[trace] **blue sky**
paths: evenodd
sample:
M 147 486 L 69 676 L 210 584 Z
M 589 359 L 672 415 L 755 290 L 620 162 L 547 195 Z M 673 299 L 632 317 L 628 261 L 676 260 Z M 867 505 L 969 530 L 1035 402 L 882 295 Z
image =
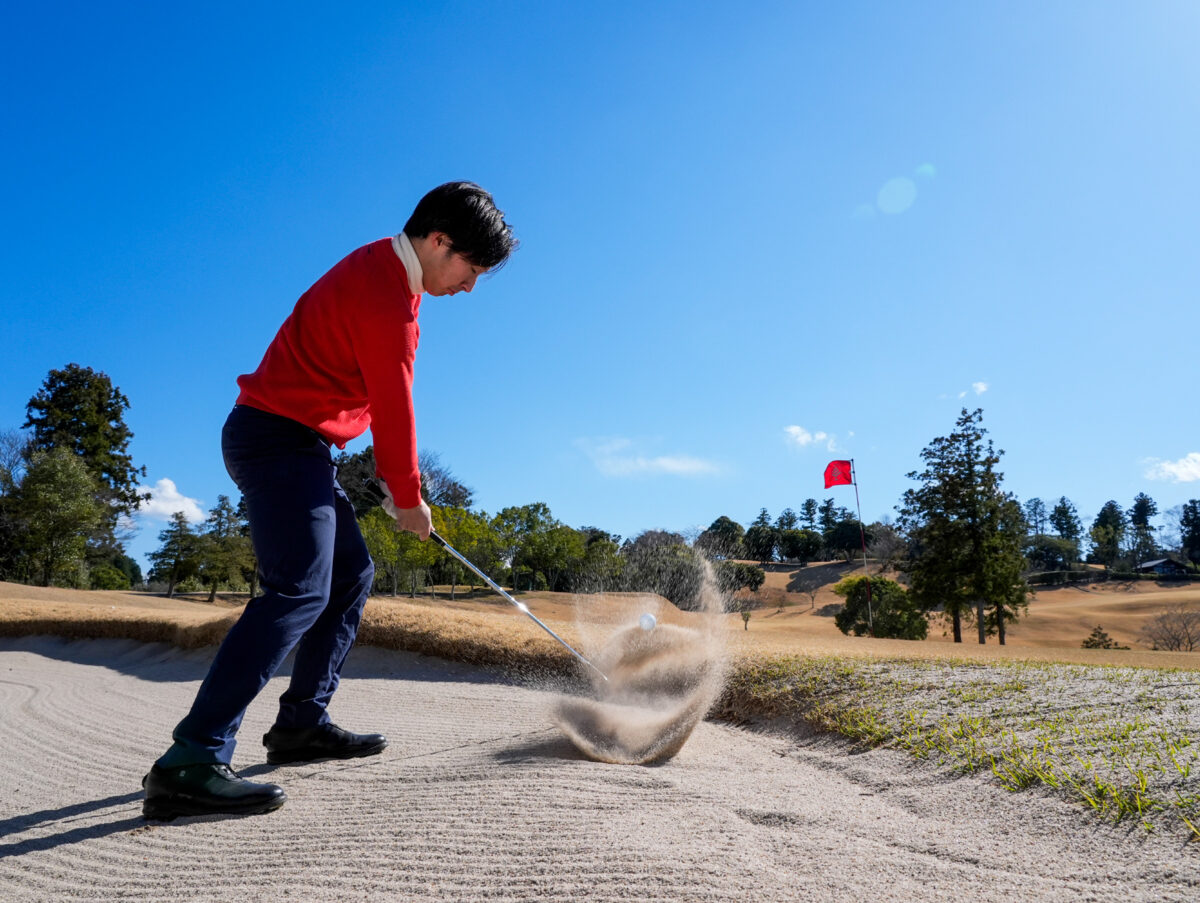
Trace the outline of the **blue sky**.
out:
M 7 7 L 0 30 L 4 107 L 1 318 L 5 331 L 0 427 L 16 428 L 48 370 L 73 362 L 105 371 L 131 400 L 132 455 L 158 496 L 131 548 L 139 557 L 154 546 L 170 502 L 202 511 L 235 490 L 221 466 L 218 435 L 242 373 L 251 371 L 300 294 L 350 249 L 399 230 L 420 194 L 442 181 L 467 177 L 492 190 L 523 244 L 508 266 L 467 296 L 425 299 L 416 380 L 419 440 L 474 489 L 483 510 L 543 500 L 562 521 L 620 532 L 704 527 L 722 513 L 740 521 L 827 495 L 852 508 L 851 489 L 824 490 L 820 474 L 830 458 L 856 458 L 865 518 L 891 516 L 924 445 L 951 430 L 961 406 L 979 407 L 1003 458 L 1006 487 L 1022 498 L 1069 496 L 1088 523 L 1105 500 L 1148 492 L 1164 510 L 1200 495 L 1200 445 L 1194 409 L 1200 256 L 1195 250 L 1200 193 L 1200 60 L 1194 52 L 1200 5 L 1178 2 L 732 4 L 654 3 L 132 4 Z

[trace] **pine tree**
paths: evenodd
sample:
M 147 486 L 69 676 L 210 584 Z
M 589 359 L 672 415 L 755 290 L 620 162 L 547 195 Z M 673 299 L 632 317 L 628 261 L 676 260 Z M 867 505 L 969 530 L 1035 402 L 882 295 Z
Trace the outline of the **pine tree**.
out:
M 1021 576 L 1024 564 L 1021 548 L 1026 528 L 1020 505 L 1001 489 L 1002 474 L 995 469 L 1003 452 L 995 450 L 982 427 L 982 409 L 969 413 L 964 407 L 951 436 L 937 438 L 923 450 L 924 471 L 907 474 L 921 485 L 904 493 L 899 524 L 909 541 L 909 554 L 901 567 L 909 576 L 913 598 L 927 610 L 940 606 L 953 625 L 954 642 L 962 642 L 962 620 L 974 615 L 981 645 L 989 633 L 997 633 L 1001 644 L 1005 643 L 1006 625 L 1027 607 L 1029 590 Z
M 1182 506 L 1180 519 L 1181 535 L 1181 543 L 1183 552 L 1193 563 L 1200 564 L 1200 499 L 1191 499 Z
M 168 598 L 172 598 L 177 585 L 184 580 L 197 574 L 201 563 L 198 537 L 182 512 L 175 512 L 171 518 L 170 524 L 159 535 L 161 546 L 148 556 L 153 564 L 152 579 L 166 581 L 168 585 Z
M 218 587 L 240 581 L 253 555 L 248 538 L 242 531 L 242 523 L 228 496 L 219 495 L 217 504 L 209 511 L 204 532 L 198 537 L 197 552 L 199 560 L 198 574 L 202 582 L 208 584 L 210 589 L 209 602 L 214 602 Z
M 1060 538 L 1077 543 L 1082 537 L 1082 525 L 1074 505 L 1067 497 L 1061 496 L 1050 515 L 1050 524 L 1058 534 Z
M 1154 531 L 1149 519 L 1158 513 L 1158 506 L 1146 493 L 1139 493 L 1135 498 L 1134 503 L 1129 513 L 1129 520 L 1131 528 L 1131 541 L 1129 550 L 1134 566 L 1139 565 L 1156 557 L 1158 549 Z
M 1110 500 L 1105 503 L 1095 520 L 1089 534 L 1093 547 L 1092 557 L 1110 569 L 1114 567 L 1120 558 L 1122 548 L 1127 529 L 1127 520 L 1124 512 L 1116 501 Z
M 123 419 L 130 402 L 104 373 L 71 363 L 61 370 L 51 370 L 39 391 L 27 404 L 27 419 L 23 427 L 32 428 L 31 444 L 34 450 L 48 451 L 54 448 L 65 448 L 79 457 L 104 490 L 105 500 L 114 508 L 111 519 L 115 525 L 116 515 L 131 515 L 147 495 L 138 491 L 138 477 L 145 477 L 145 468 L 135 468 L 127 447 L 133 435 Z
M 818 504 L 816 500 L 812 498 L 807 498 L 801 506 L 801 520 L 807 529 L 815 531 L 817 528 Z

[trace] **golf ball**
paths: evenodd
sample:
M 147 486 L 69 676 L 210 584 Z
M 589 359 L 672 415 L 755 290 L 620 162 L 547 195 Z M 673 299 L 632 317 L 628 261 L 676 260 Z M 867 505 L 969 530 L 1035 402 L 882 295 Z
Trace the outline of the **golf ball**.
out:
M 654 629 L 656 625 L 656 618 L 651 613 L 643 613 L 639 619 L 639 626 L 645 631 L 649 631 Z

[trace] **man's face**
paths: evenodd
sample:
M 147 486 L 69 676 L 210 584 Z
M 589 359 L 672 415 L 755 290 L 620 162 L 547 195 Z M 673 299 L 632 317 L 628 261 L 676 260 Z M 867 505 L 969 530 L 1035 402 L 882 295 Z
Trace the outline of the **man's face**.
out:
M 474 265 L 467 258 L 455 251 L 448 237 L 441 233 L 432 233 L 429 237 L 429 259 L 422 262 L 422 278 L 426 293 L 436 296 L 453 295 L 460 291 L 471 292 L 478 277 L 486 272 L 486 268 Z

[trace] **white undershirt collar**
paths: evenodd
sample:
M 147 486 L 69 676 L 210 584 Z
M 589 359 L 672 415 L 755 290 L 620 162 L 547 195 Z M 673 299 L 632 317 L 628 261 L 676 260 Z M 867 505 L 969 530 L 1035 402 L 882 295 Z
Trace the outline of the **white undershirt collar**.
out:
M 420 295 L 424 292 L 423 281 L 423 274 L 420 262 L 409 238 L 405 233 L 401 232 L 392 239 L 392 247 L 405 268 L 408 278 L 410 290 L 414 295 Z

